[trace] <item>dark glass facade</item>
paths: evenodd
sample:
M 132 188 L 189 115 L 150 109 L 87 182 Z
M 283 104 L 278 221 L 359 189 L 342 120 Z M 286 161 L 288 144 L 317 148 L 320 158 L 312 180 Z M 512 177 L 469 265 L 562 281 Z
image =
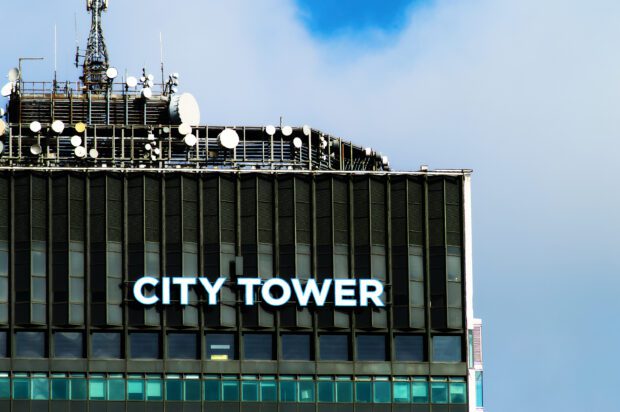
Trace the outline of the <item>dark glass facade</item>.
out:
M 88 172 L 0 171 L 0 410 L 100 410 L 153 410 L 408 411 L 467 411 L 467 344 L 464 246 L 463 173 L 428 174 L 295 172 L 171 171 L 167 173 L 136 171 L 120 173 L 92 169 Z M 301 308 L 293 302 L 276 309 L 261 303 L 245 307 L 235 281 L 237 276 L 293 279 L 376 278 L 385 283 L 384 308 L 338 308 L 330 294 L 324 307 Z M 179 305 L 180 296 L 173 291 L 170 306 L 144 306 L 133 300 L 132 284 L 144 276 L 228 278 L 216 305 L 208 305 L 207 296 L 192 290 L 187 307 Z

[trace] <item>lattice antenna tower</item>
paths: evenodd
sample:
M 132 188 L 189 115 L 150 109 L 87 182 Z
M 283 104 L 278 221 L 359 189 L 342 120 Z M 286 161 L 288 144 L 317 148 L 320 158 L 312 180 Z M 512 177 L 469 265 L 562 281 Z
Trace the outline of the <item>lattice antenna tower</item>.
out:
M 87 11 L 91 13 L 92 20 L 83 66 L 83 75 L 82 80 L 87 89 L 93 92 L 100 92 L 106 90 L 107 86 L 106 71 L 109 66 L 109 59 L 102 28 L 102 14 L 108 7 L 108 0 L 86 0 Z

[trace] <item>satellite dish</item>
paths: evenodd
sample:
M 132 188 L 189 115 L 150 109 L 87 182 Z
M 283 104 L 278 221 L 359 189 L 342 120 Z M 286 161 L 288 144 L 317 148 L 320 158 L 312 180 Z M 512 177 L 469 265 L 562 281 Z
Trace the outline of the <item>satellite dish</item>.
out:
M 99 153 L 98 150 L 93 148 L 89 152 L 89 156 L 94 159 L 97 159 L 99 157 Z
M 306 136 L 310 136 L 311 134 L 311 130 L 310 126 L 306 125 L 304 125 L 302 129 L 304 135 Z
M 189 134 L 184 137 L 184 141 L 186 145 L 190 147 L 193 147 L 197 144 L 198 140 L 196 136 L 192 134 Z
M 76 135 L 75 134 L 72 138 L 71 136 L 71 142 L 72 146 L 77 147 L 81 145 L 82 143 L 82 139 L 80 136 Z
M 218 140 L 219 144 L 225 148 L 230 149 L 235 149 L 239 143 L 240 139 L 236 131 L 232 129 L 226 128 L 218 135 Z
M 302 139 L 298 137 L 295 137 L 293 140 L 293 144 L 296 149 L 300 149 L 302 146 Z
M 146 143 L 148 144 L 145 144 L 145 150 L 150 151 L 152 150 L 152 145 L 150 143 Z
M 322 140 L 320 143 L 320 147 L 323 149 L 326 149 L 328 145 L 328 142 L 326 140 Z
M 0 120 L 0 136 L 2 136 L 6 134 L 7 129 L 7 125 L 5 121 L 1 119 Z
M 10 97 L 12 93 L 14 85 L 12 82 L 11 82 L 4 85 L 1 90 L 0 93 L 3 97 Z
M 87 155 L 87 150 L 86 148 L 82 146 L 79 146 L 74 149 L 74 153 L 76 157 L 81 158 L 85 158 Z
M 149 80 L 147 81 L 153 82 L 154 80 L 155 79 L 153 74 L 149 74 L 145 77 Z
M 4 145 L 3 142 L 0 141 L 0 154 L 2 154 L 4 149 Z
M 189 124 L 185 123 L 181 123 L 178 128 L 180 134 L 185 136 L 186 135 L 192 134 L 192 128 Z
M 152 88 L 154 86 L 154 82 L 150 79 L 145 82 L 145 83 L 148 88 Z
M 265 129 L 266 133 L 271 136 L 275 135 L 276 131 L 276 130 L 275 126 L 271 125 L 267 125 Z
M 185 93 L 173 96 L 170 101 L 169 110 L 170 119 L 173 123 L 180 124 L 185 124 L 196 127 L 200 125 L 200 111 L 198 103 L 192 94 L 188 93 Z
M 156 140 L 155 139 L 155 135 L 153 133 L 149 133 L 147 136 L 147 140 L 152 141 Z
M 33 144 L 30 148 L 30 150 L 31 154 L 37 156 L 41 154 L 42 152 L 42 147 L 38 144 Z
M 148 100 L 148 99 L 152 98 L 153 95 L 152 90 L 150 87 L 144 87 L 141 92 L 141 95 L 143 98 Z
M 161 130 L 162 133 L 165 134 L 169 134 L 170 132 L 170 128 L 166 126 L 164 126 Z
M 4 108 L 0 108 L 0 117 L 3 117 L 5 114 L 5 112 Z
M 55 133 L 60 134 L 64 131 L 65 126 L 63 122 L 59 120 L 57 120 L 52 123 L 52 129 Z
M 161 152 L 159 148 L 154 148 L 153 153 L 158 156 L 159 156 Z
M 118 71 L 116 68 L 112 67 L 111 67 L 106 70 L 106 75 L 108 78 L 109 79 L 115 79 L 118 75 Z
M 83 133 L 86 129 L 86 124 L 82 123 L 83 122 L 78 122 L 75 126 L 75 128 L 76 132 L 81 133 Z
M 126 84 L 129 88 L 133 88 L 137 86 L 138 82 L 137 78 L 131 76 L 126 79 Z
M 18 80 L 20 76 L 20 72 L 18 68 L 14 68 L 10 69 L 7 76 L 10 83 L 11 82 L 15 82 Z
M 372 155 L 372 148 L 368 147 L 364 149 L 365 154 L 368 158 L 369 157 Z
M 282 134 L 287 137 L 292 135 L 293 131 L 292 127 L 288 126 L 284 126 L 282 129 Z
M 37 133 L 41 131 L 42 127 L 40 122 L 36 121 L 34 121 L 30 123 L 29 128 L 33 133 Z

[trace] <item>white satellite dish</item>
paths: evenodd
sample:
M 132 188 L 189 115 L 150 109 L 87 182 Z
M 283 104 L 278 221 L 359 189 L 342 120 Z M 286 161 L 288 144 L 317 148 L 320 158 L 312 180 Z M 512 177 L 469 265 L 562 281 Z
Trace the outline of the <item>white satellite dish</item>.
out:
M 145 99 L 151 99 L 153 95 L 152 90 L 150 87 L 144 87 L 141 92 L 141 96 Z
M 4 145 L 3 142 L 0 141 L 0 154 L 2 154 L 4 149 Z
M 266 133 L 271 136 L 275 135 L 276 131 L 276 130 L 275 126 L 271 125 L 267 125 L 265 129 Z
M 225 148 L 230 149 L 235 149 L 239 143 L 240 139 L 236 131 L 232 129 L 226 128 L 218 135 L 218 140 L 219 144 Z
M 147 80 L 145 83 L 146 87 L 151 88 L 154 86 L 154 81 L 150 80 Z
M 76 157 L 81 158 L 85 158 L 87 155 L 87 150 L 86 148 L 82 146 L 79 146 L 74 149 L 74 153 Z
M 311 130 L 310 126 L 306 125 L 305 124 L 302 128 L 303 134 L 306 136 L 310 136 L 311 134 Z
M 164 126 L 163 128 L 162 126 L 161 132 L 164 134 L 169 134 L 170 132 L 170 128 L 166 126 Z
M 148 144 L 145 144 L 145 150 L 150 151 L 152 150 L 152 145 L 150 143 L 146 143 Z
M 37 133 L 41 131 L 42 127 L 41 123 L 37 121 L 34 121 L 30 123 L 29 128 L 33 133 Z
M 10 83 L 11 82 L 15 82 L 19 79 L 20 75 L 19 69 L 17 68 L 14 68 L 10 69 L 7 76 Z
M 185 136 L 186 135 L 192 134 L 192 128 L 189 124 L 185 123 L 181 123 L 178 128 L 178 130 L 180 134 Z
M 184 142 L 187 146 L 192 147 L 193 147 L 197 144 L 198 140 L 196 136 L 192 134 L 189 134 L 184 137 Z
M 65 126 L 63 122 L 59 120 L 57 120 L 52 123 L 52 129 L 55 133 L 60 134 L 64 131 Z
M 288 126 L 284 126 L 282 129 L 282 134 L 287 137 L 292 135 L 293 131 L 292 127 Z
M 303 143 L 301 138 L 297 137 L 296 136 L 293 140 L 293 144 L 296 149 L 300 149 L 301 148 Z
M 118 71 L 116 68 L 112 67 L 111 67 L 106 70 L 106 75 L 108 78 L 109 79 L 115 79 L 118 75 Z
M 365 154 L 368 158 L 369 157 L 372 155 L 372 148 L 368 147 L 364 149 Z
M 32 155 L 40 155 L 42 152 L 42 147 L 38 144 L 34 144 L 30 147 L 30 151 Z
M 149 133 L 147 136 L 147 140 L 152 141 L 156 140 L 155 139 L 155 135 L 153 133 Z
M 171 122 L 178 124 L 185 124 L 196 127 L 200 125 L 200 118 L 201 118 L 199 106 L 193 95 L 189 93 L 185 93 L 173 96 L 170 101 L 169 112 Z
M 81 145 L 82 143 L 82 139 L 80 136 L 76 135 L 75 135 L 73 136 L 72 136 L 70 141 L 71 141 L 72 146 L 77 147 Z
M 153 82 L 154 80 L 155 79 L 153 74 L 149 74 L 145 77 L 149 80 L 147 81 Z
M 94 159 L 97 159 L 99 156 L 99 154 L 98 150 L 93 148 L 94 149 L 90 149 L 89 154 L 90 157 Z
M 131 76 L 126 79 L 126 84 L 129 88 L 133 88 L 137 86 L 138 82 L 137 78 Z
M 10 97 L 13 91 L 14 86 L 15 85 L 11 82 L 4 85 L 1 90 L 0 93 L 3 97 Z
M 154 154 L 158 156 L 159 156 L 161 152 L 159 148 L 154 148 L 153 151 Z
M 0 108 L 0 117 L 3 117 L 5 114 L 5 110 L 4 108 Z
M 323 149 L 326 149 L 328 145 L 328 142 L 326 140 L 322 140 L 320 143 L 320 147 Z
M 6 133 L 7 129 L 7 125 L 5 121 L 1 119 L 0 120 L 0 136 L 4 136 Z

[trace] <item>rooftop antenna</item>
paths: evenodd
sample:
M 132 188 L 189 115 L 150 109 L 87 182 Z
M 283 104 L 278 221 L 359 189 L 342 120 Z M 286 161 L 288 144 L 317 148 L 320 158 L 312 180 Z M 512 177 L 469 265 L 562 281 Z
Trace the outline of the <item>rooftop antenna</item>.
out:
M 162 32 L 159 33 L 160 46 L 160 50 L 161 76 L 162 86 L 163 88 L 165 83 L 164 72 L 164 56 L 163 39 Z
M 57 79 L 57 26 L 55 23 L 54 28 L 54 90 L 56 89 Z
M 83 71 L 83 75 L 82 79 L 88 90 L 95 92 L 103 92 L 107 84 L 105 75 L 106 71 L 109 67 L 109 61 L 107 49 L 102 29 L 101 17 L 103 11 L 107 10 L 108 6 L 108 0 L 86 0 L 86 5 L 87 11 L 91 13 L 91 27 L 88 40 L 86 52 L 84 58 Z

